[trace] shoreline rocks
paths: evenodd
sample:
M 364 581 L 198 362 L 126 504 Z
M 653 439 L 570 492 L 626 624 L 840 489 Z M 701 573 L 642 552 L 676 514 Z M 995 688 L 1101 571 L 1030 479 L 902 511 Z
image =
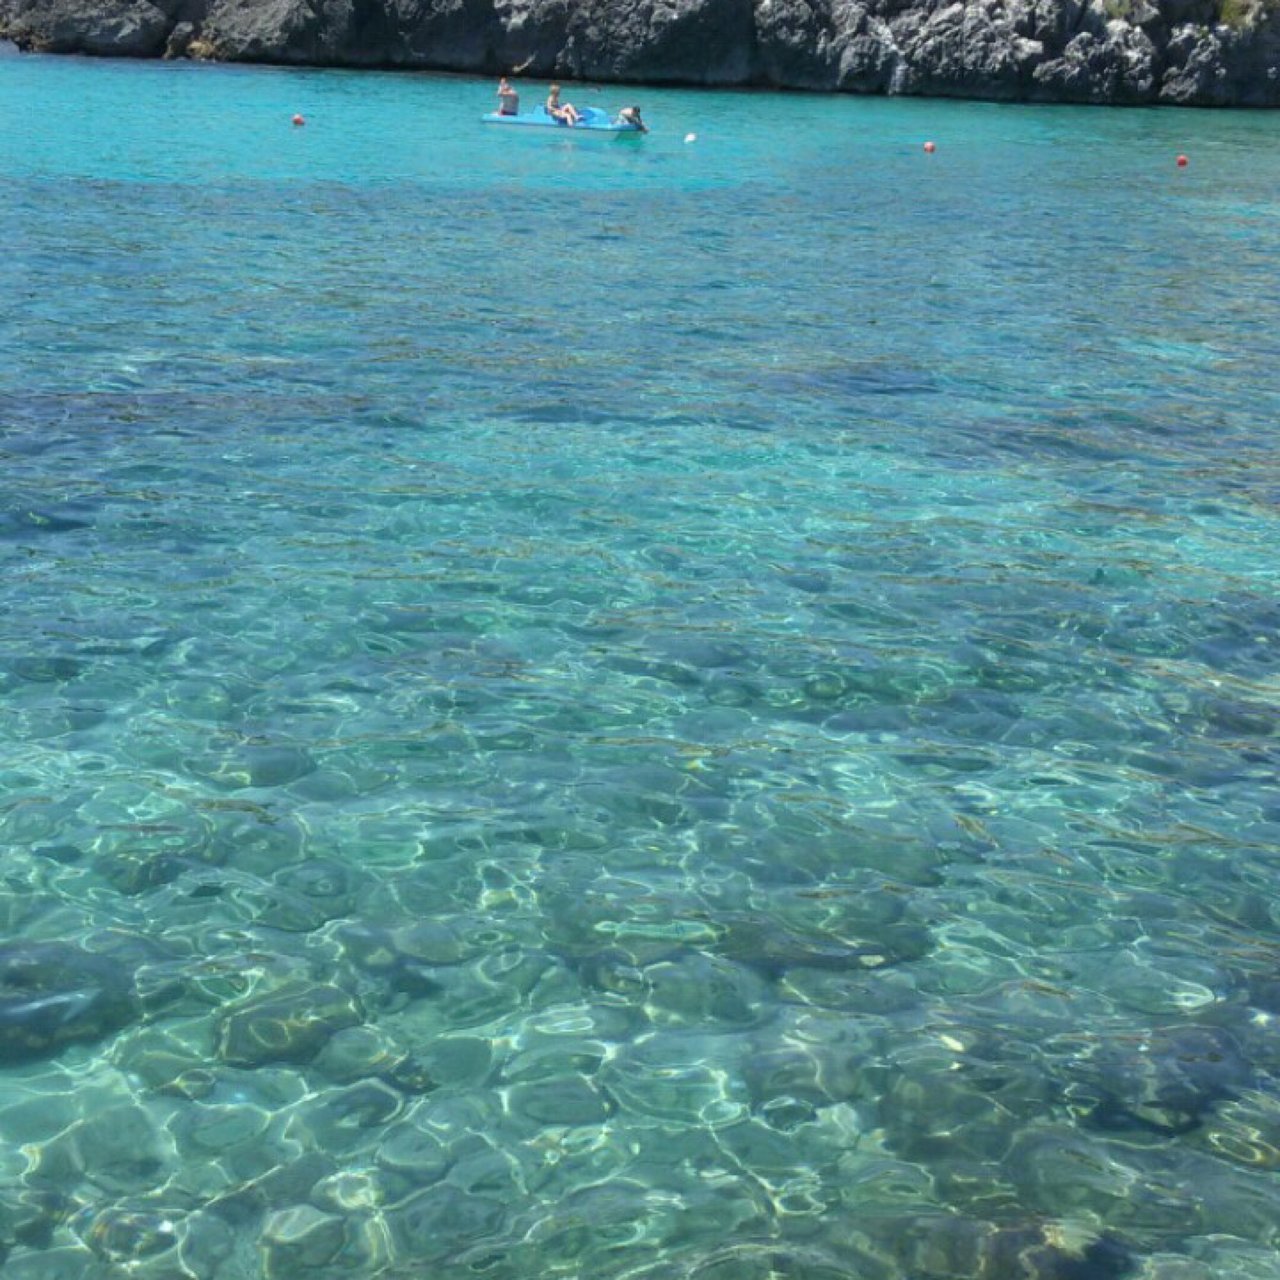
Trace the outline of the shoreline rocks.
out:
M 667 0 L 315 0 L 0 0 L 0 36 L 29 51 L 495 74 L 516 68 L 530 78 L 726 87 L 734 86 L 1015 101 L 1143 105 L 1280 106 L 1280 5 L 1273 0 Z

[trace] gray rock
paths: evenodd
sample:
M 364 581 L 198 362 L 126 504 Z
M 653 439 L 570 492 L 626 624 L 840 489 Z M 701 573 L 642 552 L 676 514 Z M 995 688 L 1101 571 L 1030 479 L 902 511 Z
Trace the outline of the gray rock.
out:
M 312 1193 L 317 1184 L 336 1173 L 336 1164 L 330 1154 L 312 1151 L 290 1160 L 277 1155 L 263 1174 L 208 1202 L 207 1208 L 214 1217 L 237 1228 L 259 1219 L 279 1205 L 302 1204 Z M 270 1158 L 273 1154 L 269 1148 L 263 1147 L 264 1154 Z
M 32 1182 L 38 1186 L 74 1186 L 86 1181 L 107 1194 L 135 1195 L 164 1182 L 173 1155 L 147 1110 L 141 1107 L 122 1103 L 95 1110 L 44 1144 L 32 1144 Z
M 1167 64 L 1159 90 L 1160 101 L 1184 105 L 1247 106 L 1274 106 L 1280 103 L 1280 15 L 1273 7 L 1253 25 L 1240 28 L 1186 24 L 1173 29 L 1165 49 Z
M 272 1213 L 265 1221 L 262 1232 L 265 1274 L 269 1277 L 300 1276 L 331 1261 L 346 1241 L 345 1225 L 341 1217 L 326 1213 L 308 1204 L 299 1204 Z
M 83 1245 L 26 1251 L 3 1260 L 5 1280 L 111 1280 L 111 1273 L 120 1274 L 112 1265 L 93 1256 Z
M 237 1066 L 254 1066 L 274 1062 L 306 1063 L 310 1061 L 336 1031 L 359 1024 L 363 1018 L 354 1000 L 349 994 L 334 986 L 299 982 L 278 989 L 263 997 L 255 997 L 228 1010 L 220 1021 L 219 1054 L 223 1061 Z
M 115 1205 L 82 1211 L 72 1223 L 72 1229 L 93 1252 L 103 1258 L 122 1263 L 128 1263 L 174 1249 L 179 1243 L 178 1226 L 173 1218 L 160 1210 L 139 1206 Z
M 403 1100 L 395 1090 L 378 1080 L 366 1080 L 341 1088 L 319 1093 L 300 1106 L 290 1120 L 285 1134 L 307 1146 L 334 1154 L 346 1154 L 373 1141 L 380 1130 L 398 1116 L 403 1107 Z
M 1208 1122 L 1217 1106 L 1256 1086 L 1255 1071 L 1232 1036 L 1215 1027 L 1181 1024 L 1135 1035 L 1099 1039 L 1091 1055 L 1071 1060 L 1065 1072 L 1073 1078 L 1067 1092 L 1087 1127 L 1109 1133 L 1172 1136 L 1193 1131 Z
M 541 1125 L 586 1125 L 603 1123 L 612 1112 L 610 1101 L 585 1077 L 576 1074 L 512 1086 L 509 1092 L 511 1112 L 528 1118 Z
M 504 1208 L 496 1201 L 468 1194 L 446 1184 L 440 1184 L 409 1197 L 384 1215 L 395 1257 L 418 1266 L 437 1261 L 497 1232 L 504 1219 Z
M 136 1019 L 140 1011 L 130 972 L 119 960 L 88 952 L 70 943 L 52 942 L 13 942 L 0 947 L 0 1063 L 24 1062 L 53 1056 L 67 1044 L 96 1040 Z
M 864 93 L 925 94 L 1006 100 L 1280 106 L 1280 8 L 1263 0 L 882 0 L 477 0 L 76 0 L 0 0 L 0 35 L 27 49 L 133 56 L 168 56 L 296 64 L 394 67 L 492 73 L 518 66 L 528 76 L 701 85 L 756 85 Z M 313 767 L 275 748 L 241 760 L 194 762 L 195 771 L 222 786 L 280 786 Z
M 376 1158 L 378 1164 L 394 1173 L 404 1175 L 419 1187 L 429 1185 L 439 1180 L 447 1172 L 451 1158 L 449 1151 L 439 1139 L 424 1128 L 410 1122 L 402 1122 L 388 1129 L 378 1146 Z
M 54 1230 L 65 1220 L 72 1208 L 72 1201 L 65 1194 L 49 1189 L 10 1185 L 0 1185 L 0 1251 L 13 1243 L 39 1249 L 46 1249 L 51 1242 Z

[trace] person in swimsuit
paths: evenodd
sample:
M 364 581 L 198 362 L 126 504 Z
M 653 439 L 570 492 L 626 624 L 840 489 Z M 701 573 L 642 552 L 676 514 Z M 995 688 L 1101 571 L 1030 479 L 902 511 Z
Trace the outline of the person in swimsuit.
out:
M 559 84 L 551 84 L 546 104 L 547 114 L 560 123 L 570 126 L 576 125 L 581 119 L 580 114 L 572 104 L 560 102 L 560 96 L 561 88 Z
M 497 95 L 499 99 L 499 115 L 506 116 L 514 116 L 519 114 L 519 95 L 505 76 L 500 79 Z

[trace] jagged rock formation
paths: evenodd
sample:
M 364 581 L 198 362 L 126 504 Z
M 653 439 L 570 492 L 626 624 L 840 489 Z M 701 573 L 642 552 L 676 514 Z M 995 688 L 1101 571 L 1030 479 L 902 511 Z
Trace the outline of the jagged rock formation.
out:
M 1092 103 L 1280 106 L 1280 0 L 185 0 L 0 0 L 0 34 L 26 49 L 103 55 L 184 57 L 279 63 L 466 71 L 492 74 L 517 68 L 529 76 L 707 85 L 759 85 L 833 91 Z

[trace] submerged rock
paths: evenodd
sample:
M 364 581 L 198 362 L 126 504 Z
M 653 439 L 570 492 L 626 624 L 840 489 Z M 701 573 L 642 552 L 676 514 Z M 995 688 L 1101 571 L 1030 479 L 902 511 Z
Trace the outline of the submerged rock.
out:
M 920 1280 L 938 1280 L 955 1276 L 998 1277 L 1010 1280 L 1116 1280 L 1134 1271 L 1133 1256 L 1114 1238 L 1078 1225 L 1049 1222 L 995 1224 L 954 1214 L 921 1214 L 886 1218 L 873 1223 L 869 1235 L 899 1259 L 907 1272 Z
M 377 1080 L 367 1080 L 339 1089 L 323 1092 L 305 1102 L 291 1118 L 286 1131 L 289 1137 L 299 1140 L 304 1147 L 310 1146 L 334 1154 L 345 1153 L 364 1143 L 398 1116 L 405 1105 L 403 1097 L 391 1087 Z
M 932 941 L 924 927 L 907 924 L 892 924 L 867 928 L 863 937 L 849 938 L 818 932 L 804 933 L 769 920 L 735 916 L 723 920 L 728 931 L 717 947 L 721 954 L 771 980 L 776 980 L 792 969 L 810 969 L 854 972 L 878 970 L 890 965 L 922 958 L 931 949 Z
M 30 1178 L 34 1185 L 67 1187 L 87 1183 L 110 1196 L 141 1194 L 163 1182 L 172 1154 L 160 1128 L 144 1108 L 122 1102 L 92 1111 L 46 1142 L 29 1144 Z
M 0 1186 L 0 1254 L 8 1244 L 14 1243 L 36 1249 L 46 1249 L 50 1244 L 55 1228 L 63 1222 L 71 1211 L 72 1205 L 70 1198 L 61 1192 L 50 1189 L 9 1184 Z
M 179 1242 L 178 1226 L 171 1216 L 155 1209 L 141 1206 L 116 1205 L 82 1212 L 72 1224 L 74 1231 L 93 1252 L 109 1260 L 127 1263 L 173 1249 Z
M 68 1044 L 96 1040 L 128 1024 L 140 1014 L 130 974 L 120 962 L 63 942 L 17 942 L 0 946 L 0 1063 L 24 1062 L 52 1056 Z
M 1155 1029 L 1141 1036 L 1121 1037 L 1100 1042 L 1091 1055 L 1070 1061 L 1068 1069 L 1077 1082 L 1067 1090 L 1072 1104 L 1089 1127 L 1102 1130 L 1174 1136 L 1198 1129 L 1216 1106 L 1255 1084 L 1255 1073 L 1232 1036 L 1216 1027 L 1187 1025 Z
M 496 1232 L 504 1220 L 504 1208 L 499 1202 L 479 1196 L 471 1195 L 443 1183 L 411 1195 L 384 1216 L 394 1252 L 419 1264 L 430 1264 Z
M 265 1172 L 210 1202 L 207 1207 L 213 1217 L 241 1230 L 278 1206 L 303 1202 L 321 1181 L 333 1175 L 338 1170 L 335 1161 L 329 1154 L 311 1150 L 291 1160 L 271 1161 Z M 287 1255 L 290 1228 L 279 1231 Z
M 492 73 L 518 66 L 529 76 L 714 85 L 758 85 L 860 93 L 932 95 L 1008 100 L 1280 106 L 1280 8 L 1266 0 L 988 0 L 949 4 L 926 0 L 605 0 L 567 5 L 558 0 L 342 0 L 192 0 L 180 5 L 134 0 L 0 0 L 0 36 L 40 51 L 303 64 L 409 68 Z M 274 785 L 298 775 L 293 762 L 282 770 L 277 750 L 269 761 L 243 761 L 213 769 L 212 779 L 223 786 Z
M 364 1019 L 353 997 L 339 988 L 329 985 L 298 982 L 257 997 L 229 1010 L 222 1019 L 219 1031 L 219 1055 L 225 1062 L 239 1066 L 255 1066 L 275 1062 L 305 1063 L 311 1060 L 336 1031 L 359 1024 Z
M 362 1025 L 340 1030 L 330 1037 L 315 1059 L 312 1067 L 329 1079 L 340 1084 L 362 1080 L 379 1079 L 403 1093 L 414 1094 L 428 1092 L 436 1086 L 429 1068 L 417 1057 L 408 1053 L 396 1044 L 381 1030 Z
M 264 1223 L 262 1235 L 265 1274 L 269 1277 L 301 1275 L 314 1268 L 321 1267 L 333 1260 L 346 1241 L 346 1229 L 342 1218 L 322 1211 L 308 1204 L 300 1204 L 273 1212 Z

